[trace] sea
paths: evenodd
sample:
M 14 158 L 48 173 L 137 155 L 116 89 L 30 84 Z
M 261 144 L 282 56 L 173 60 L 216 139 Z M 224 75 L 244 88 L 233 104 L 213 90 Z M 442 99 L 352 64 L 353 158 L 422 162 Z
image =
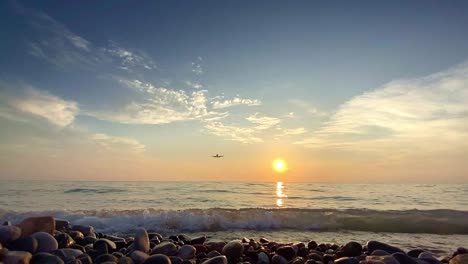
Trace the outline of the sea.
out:
M 121 235 L 131 235 L 136 228 L 142 227 L 164 235 L 185 234 L 192 236 L 206 235 L 211 240 L 226 240 L 244 238 L 264 238 L 280 242 L 305 242 L 312 240 L 322 243 L 333 243 L 342 244 L 352 240 L 363 243 L 369 240 L 376 240 L 407 249 L 420 248 L 431 252 L 437 256 L 446 256 L 461 246 L 468 247 L 468 184 L 341 184 L 319 183 L 258 182 L 124 182 L 54 181 L 0 181 L 0 220 L 16 223 L 29 216 L 51 215 L 57 218 L 69 220 L 71 224 L 92 225 L 99 232 Z

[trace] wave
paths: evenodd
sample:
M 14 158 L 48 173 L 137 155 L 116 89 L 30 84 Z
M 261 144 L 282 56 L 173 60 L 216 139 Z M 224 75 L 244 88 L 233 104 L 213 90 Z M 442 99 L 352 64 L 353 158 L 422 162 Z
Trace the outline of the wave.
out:
M 73 224 L 93 225 L 99 232 L 123 233 L 133 230 L 138 227 L 144 227 L 149 230 L 166 233 L 171 232 L 204 232 L 234 230 L 259 230 L 264 231 L 277 230 L 357 231 L 405 233 L 458 234 L 468 234 L 468 211 L 461 211 L 444 209 L 434 210 L 390 210 L 386 211 L 363 209 L 296 209 L 292 208 L 280 209 L 265 209 L 259 208 L 233 209 L 214 208 L 210 209 L 162 210 L 155 209 L 129 210 L 102 210 L 73 212 L 69 211 L 48 211 L 23 213 L 7 211 L 0 211 L 0 221 L 20 222 L 23 218 L 34 215 L 51 215 L 57 218 L 69 220 Z
M 106 193 L 122 192 L 126 192 L 128 191 L 124 189 L 108 188 L 101 189 L 99 188 L 72 188 L 74 189 L 65 190 L 64 193 L 101 193 L 99 194 Z

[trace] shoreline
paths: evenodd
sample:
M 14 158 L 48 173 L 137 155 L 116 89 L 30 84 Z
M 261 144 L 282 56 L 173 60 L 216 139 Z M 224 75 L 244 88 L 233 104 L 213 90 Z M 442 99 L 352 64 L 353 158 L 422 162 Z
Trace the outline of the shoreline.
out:
M 354 240 L 344 241 L 340 243 L 327 243 L 311 237 L 308 241 L 300 242 L 296 240 L 284 241 L 274 241 L 270 238 L 235 237 L 227 240 L 220 237 L 197 234 L 184 234 L 176 233 L 164 235 L 148 231 L 142 227 L 135 226 L 134 233 L 124 236 L 118 236 L 114 234 L 97 232 L 91 225 L 74 225 L 66 220 L 56 219 L 50 216 L 29 217 L 16 224 L 6 223 L 0 227 L 0 262 L 9 263 L 53 263 L 115 263 L 201 264 L 231 264 L 235 263 L 266 264 L 328 264 L 332 263 L 343 264 L 371 263 L 402 264 L 432 264 L 453 263 L 460 258 L 468 259 L 468 250 L 459 245 L 450 252 L 440 258 L 423 248 L 415 248 L 408 251 L 386 243 L 384 236 L 376 234 L 374 238 L 362 244 Z M 243 234 L 255 233 L 255 231 L 244 230 Z M 277 231 L 273 230 L 266 232 L 273 234 Z

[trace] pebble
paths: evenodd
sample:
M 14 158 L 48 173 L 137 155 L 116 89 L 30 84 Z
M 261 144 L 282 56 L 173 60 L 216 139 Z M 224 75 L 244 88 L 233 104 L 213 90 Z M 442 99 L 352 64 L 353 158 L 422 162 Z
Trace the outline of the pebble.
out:
M 294 258 L 291 262 L 291 264 L 303 264 L 305 263 L 305 259 L 301 257 L 298 257 Z
M 137 230 L 135 236 L 133 243 L 134 250 L 136 250 L 147 253 L 150 249 L 150 244 L 148 234 L 146 230 L 147 229 L 141 228 Z
M 406 254 L 404 253 L 398 252 L 391 255 L 396 259 L 397 259 L 400 264 L 418 264 L 418 262 L 414 259 Z
M 235 240 L 231 241 L 224 246 L 222 250 L 223 254 L 229 259 L 235 259 L 239 258 L 243 255 L 244 249 L 244 247 L 240 240 Z
M 310 241 L 309 241 L 307 245 L 308 249 L 316 249 L 318 245 L 316 241 L 312 240 Z
M 39 217 L 30 217 L 25 219 L 17 225 L 22 231 L 22 236 L 28 236 L 34 233 L 40 232 L 44 232 L 53 235 L 55 228 L 55 219 L 51 216 L 43 216 Z
M 100 238 L 100 239 L 95 240 L 93 244 L 94 249 L 98 250 L 99 252 L 106 253 L 115 251 L 117 248 L 116 243 L 108 239 L 104 238 Z
M 409 251 L 408 250 L 407 255 L 415 258 L 417 258 L 422 252 L 426 252 L 424 250 L 420 249 L 413 249 Z
M 38 243 L 37 252 L 45 252 L 47 253 L 52 251 L 58 249 L 58 244 L 56 240 L 53 236 L 48 233 L 44 232 L 38 232 L 31 235 L 31 236 L 36 239 Z
M 421 252 L 418 257 L 418 259 L 422 260 L 430 264 L 439 264 L 442 263 L 431 254 L 432 253 L 426 252 Z
M 357 242 L 353 241 L 352 241 L 350 242 L 349 242 L 343 246 L 342 251 L 343 251 L 345 256 L 349 257 L 353 257 L 358 256 L 361 254 L 362 250 L 363 249 L 361 244 Z
M 133 261 L 136 264 L 142 264 L 148 257 L 149 259 L 149 255 L 144 252 L 138 250 L 134 250 L 130 255 L 130 257 Z
M 55 221 L 55 229 L 61 231 L 65 231 L 69 228 L 70 224 L 71 223 L 67 220 L 59 219 L 54 219 Z
M 264 252 L 260 252 L 259 254 L 258 252 L 257 260 L 257 264 L 269 264 L 270 262 L 269 256 Z
M 339 258 L 334 261 L 335 264 L 359 264 L 359 262 L 356 258 L 350 257 L 341 257 L 343 258 Z
M 379 249 L 387 252 L 391 254 L 398 252 L 405 253 L 400 249 L 398 248 L 381 242 L 375 241 L 368 241 L 367 244 L 367 248 L 369 252 L 373 252 L 375 250 Z
M 199 244 L 194 244 L 193 247 L 195 247 L 197 253 L 198 252 L 206 252 L 204 253 L 208 252 L 208 250 L 206 246 Z
M 389 253 L 383 250 L 378 249 L 373 251 L 372 251 L 371 255 L 374 256 L 383 256 L 390 255 Z
M 468 254 L 458 254 L 458 255 L 454 257 L 451 260 L 450 258 L 449 264 L 468 264 Z
M 182 258 L 175 256 L 171 256 L 169 257 L 170 259 L 172 264 L 181 264 L 184 260 Z
M 84 236 L 82 232 L 78 231 L 70 231 L 69 234 L 75 241 L 78 240 L 80 240 L 84 238 Z
M 80 225 L 75 225 L 70 228 L 75 231 L 80 231 L 85 236 L 92 236 L 94 233 L 94 228 L 92 226 Z
M 29 264 L 32 258 L 32 254 L 28 252 L 22 251 L 8 251 L 6 255 L 7 256 L 4 256 L 2 260 L 4 264 Z
M 97 263 L 112 262 L 114 263 L 118 261 L 118 258 L 111 254 L 103 254 L 99 256 L 95 259 L 96 264 Z
M 288 260 L 282 256 L 278 255 L 274 255 L 271 260 L 271 263 L 274 264 L 288 264 Z
M 171 261 L 168 256 L 161 254 L 155 254 L 146 259 L 144 263 L 143 261 L 143 264 L 172 264 Z
M 73 259 L 78 257 L 82 255 L 83 253 L 82 251 L 75 249 L 65 248 L 67 249 L 59 249 L 51 252 L 51 254 L 58 256 L 63 259 Z
M 58 247 L 61 248 L 67 248 L 74 244 L 75 242 L 71 236 L 69 234 L 65 233 L 61 233 L 54 236 L 58 243 Z
M 37 251 L 38 245 L 38 241 L 34 238 L 30 236 L 20 238 L 10 243 L 9 244 L 9 248 L 10 250 L 21 251 L 25 251 L 30 253 L 33 254 Z
M 284 246 L 277 248 L 276 252 L 277 254 L 282 256 L 286 258 L 288 261 L 293 259 L 296 255 L 296 252 L 293 247 L 289 246 Z
M 197 251 L 195 247 L 191 245 L 185 245 L 181 247 L 180 247 L 176 255 L 184 260 L 191 259 L 195 257 Z
M 202 237 L 193 238 L 190 240 L 190 244 L 192 245 L 199 244 L 203 244 L 206 240 L 207 239 L 206 236 L 200 236 Z
M 219 256 L 215 257 L 208 259 L 201 263 L 204 264 L 228 264 L 228 260 L 227 260 L 226 256 Z
M 177 247 L 174 243 L 170 242 L 163 242 L 159 244 L 152 250 L 151 255 L 156 254 L 163 254 L 167 256 L 171 256 L 176 255 L 178 250 Z
M 120 258 L 119 259 L 117 263 L 120 264 L 135 264 L 134 261 L 129 257 L 125 256 Z
M 214 250 L 212 251 L 211 251 L 207 254 L 206 255 L 207 258 L 213 258 L 219 256 L 221 256 L 221 253 L 217 252 L 219 251 Z
M 394 264 L 401 264 L 391 255 L 387 255 L 385 256 L 367 256 L 365 260 L 366 262 L 371 263 L 377 263 Z
M 4 243 L 10 241 L 12 241 L 18 239 L 21 235 L 21 230 L 19 227 L 8 225 L 0 225 L 0 243 Z

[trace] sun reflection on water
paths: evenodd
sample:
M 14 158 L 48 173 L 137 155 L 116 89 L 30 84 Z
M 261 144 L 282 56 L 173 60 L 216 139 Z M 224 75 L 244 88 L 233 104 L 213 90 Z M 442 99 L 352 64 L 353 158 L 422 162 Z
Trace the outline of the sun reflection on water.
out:
M 283 205 L 283 198 L 287 197 L 287 195 L 283 193 L 284 185 L 283 187 L 283 182 L 277 182 L 276 187 L 276 194 L 277 198 L 276 200 L 276 204 L 278 207 L 282 207 Z

